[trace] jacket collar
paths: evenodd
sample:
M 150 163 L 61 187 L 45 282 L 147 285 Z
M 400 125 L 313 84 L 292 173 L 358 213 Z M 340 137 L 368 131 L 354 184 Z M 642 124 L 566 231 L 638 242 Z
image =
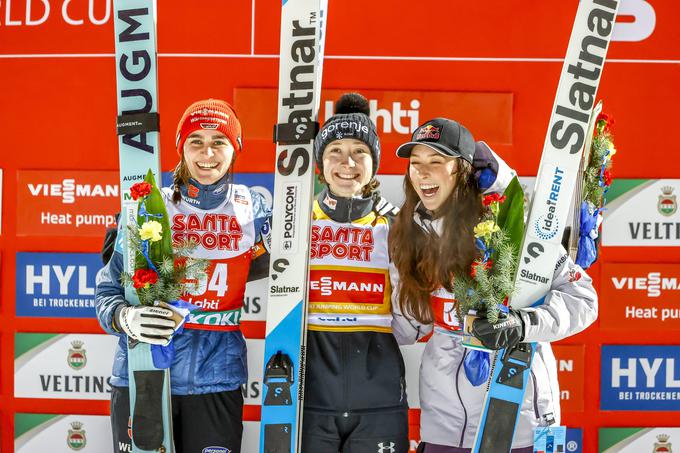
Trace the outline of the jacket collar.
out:
M 317 200 L 322 211 L 332 219 L 337 222 L 346 223 L 354 221 L 366 216 L 373 210 L 375 200 L 373 194 L 367 197 L 355 197 L 347 198 L 338 196 L 334 194 L 327 187 L 318 195 Z
M 180 187 L 180 190 L 183 200 L 192 206 L 202 209 L 207 210 L 213 209 L 222 204 L 229 195 L 230 187 L 227 174 L 221 179 L 214 184 L 206 185 L 202 184 L 192 178 L 185 184 Z
M 434 218 L 433 213 L 425 208 L 419 200 L 414 211 L 413 218 L 414 222 L 426 233 L 433 236 L 440 237 L 443 231 L 443 217 Z

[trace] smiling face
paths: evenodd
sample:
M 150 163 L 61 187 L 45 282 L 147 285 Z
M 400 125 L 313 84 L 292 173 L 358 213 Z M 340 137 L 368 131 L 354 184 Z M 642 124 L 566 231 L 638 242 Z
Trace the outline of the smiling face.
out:
M 458 158 L 445 156 L 424 145 L 416 145 L 412 150 L 409 159 L 409 175 L 412 185 L 426 209 L 436 212 L 444 203 L 455 189 L 455 174 L 458 168 Z
M 361 194 L 362 188 L 371 181 L 373 161 L 370 150 L 367 144 L 359 140 L 347 138 L 333 141 L 326 146 L 322 156 L 324 178 L 330 189 L 335 195 L 348 198 Z
M 202 184 L 208 185 L 213 184 L 220 180 L 227 172 L 232 162 L 234 154 L 234 147 L 223 133 L 217 131 L 197 130 L 189 135 L 184 144 L 184 158 L 191 177 Z

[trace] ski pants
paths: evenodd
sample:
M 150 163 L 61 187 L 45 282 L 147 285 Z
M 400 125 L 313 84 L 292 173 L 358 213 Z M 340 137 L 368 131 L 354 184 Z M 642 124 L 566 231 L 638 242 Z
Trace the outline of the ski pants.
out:
M 241 388 L 237 390 L 206 394 L 192 395 L 172 395 L 172 411 L 173 433 L 176 453 L 200 453 L 210 447 L 223 448 L 232 453 L 237 453 L 241 451 L 243 403 Z M 115 453 L 131 452 L 131 426 L 129 392 L 128 387 L 112 387 L 111 400 L 111 415 L 114 449 Z
M 330 414 L 309 410 L 304 410 L 301 453 L 405 453 L 409 452 L 408 427 L 408 408 L 370 412 L 334 414 Z

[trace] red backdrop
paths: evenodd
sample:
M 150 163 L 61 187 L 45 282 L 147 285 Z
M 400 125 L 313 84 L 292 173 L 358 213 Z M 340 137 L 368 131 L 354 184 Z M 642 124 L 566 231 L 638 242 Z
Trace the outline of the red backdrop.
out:
M 412 92 L 471 92 L 473 101 L 462 111 L 443 112 L 466 119 L 477 139 L 486 139 L 522 176 L 535 174 L 578 0 L 524 2 L 455 0 L 426 4 L 401 0 L 330 0 L 323 84 L 326 89 L 390 92 L 386 100 L 415 98 Z M 25 2 L 0 2 L 0 129 L 2 133 L 0 165 L 4 172 L 0 322 L 0 406 L 2 450 L 13 451 L 14 412 L 64 412 L 64 401 L 13 399 L 14 332 L 99 332 L 95 321 L 15 318 L 15 254 L 19 251 L 98 251 L 102 240 L 96 237 L 17 237 L 16 183 L 18 170 L 117 170 L 118 158 L 115 131 L 115 71 L 113 53 L 113 29 L 108 0 L 91 0 L 92 14 L 88 13 L 88 2 L 28 1 L 33 7 L 27 19 Z M 159 88 L 164 171 L 172 168 L 176 161 L 173 144 L 176 122 L 186 105 L 199 98 L 216 97 L 234 102 L 238 88 L 276 88 L 280 3 L 273 0 L 240 0 L 201 2 L 162 0 L 158 8 Z M 615 117 L 616 176 L 622 178 L 671 178 L 680 176 L 679 146 L 674 133 L 679 122 L 680 87 L 680 5 L 672 0 L 643 1 L 624 0 L 618 27 L 630 41 L 615 41 L 611 45 L 598 96 L 605 100 L 605 111 Z M 631 343 L 631 331 L 596 326 L 562 343 L 572 345 L 585 344 L 585 384 L 581 411 L 564 413 L 565 425 L 584 428 L 585 451 L 596 451 L 598 426 L 666 426 L 678 416 L 671 412 L 604 412 L 599 410 L 600 344 Z M 244 117 L 245 153 L 236 166 L 239 172 L 263 172 L 273 168 L 274 147 L 265 137 L 249 138 L 249 130 L 270 129 L 275 105 L 257 102 L 235 99 Z M 672 262 L 680 260 L 680 248 L 626 248 L 603 249 L 602 262 Z M 386 135 L 381 173 L 402 173 L 403 165 L 392 156 L 399 134 Z M 678 344 L 677 331 L 646 331 L 634 342 L 649 344 Z M 72 401 L 67 410 L 72 413 L 106 414 L 107 402 Z M 497 100 L 498 115 L 488 115 L 485 94 Z M 423 101 L 420 122 L 439 104 L 425 108 Z M 599 279 L 598 265 L 590 272 Z

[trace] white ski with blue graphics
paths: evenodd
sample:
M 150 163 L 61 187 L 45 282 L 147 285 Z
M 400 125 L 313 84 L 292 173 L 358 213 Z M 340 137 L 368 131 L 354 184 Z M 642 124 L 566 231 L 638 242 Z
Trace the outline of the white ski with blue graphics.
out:
M 555 265 L 560 253 L 562 236 L 567 220 L 575 186 L 580 175 L 579 170 L 590 119 L 620 0 L 581 0 L 578 9 L 562 70 L 546 137 L 521 249 L 515 283 L 516 291 L 509 304 L 516 309 L 536 305 L 550 290 Z M 497 353 L 472 453 L 510 452 L 536 345 L 523 343 L 508 353 L 503 350 Z
M 282 0 L 278 111 L 278 117 L 274 132 L 274 139 L 277 144 L 272 226 L 272 239 L 266 326 L 260 442 L 260 453 L 290 453 L 300 451 L 304 383 L 311 219 L 315 171 L 313 143 L 318 128 L 317 119 L 319 111 L 327 0 Z
M 129 189 L 134 183 L 142 182 L 150 168 L 156 180 L 160 182 L 159 122 L 158 117 L 155 0 L 114 0 L 114 19 L 117 78 L 117 99 L 118 113 L 117 130 L 119 140 L 122 238 L 124 250 L 124 271 L 129 272 L 134 271 L 136 253 L 128 247 L 127 225 L 137 225 L 137 202 L 131 199 Z M 154 365 L 149 343 L 128 341 L 129 386 L 132 426 L 132 451 L 136 453 L 147 452 L 171 453 L 175 451 L 173 442 L 170 391 L 170 377 L 168 369 L 157 369 Z M 128 287 L 125 291 L 125 299 L 132 304 L 139 304 L 135 290 Z

